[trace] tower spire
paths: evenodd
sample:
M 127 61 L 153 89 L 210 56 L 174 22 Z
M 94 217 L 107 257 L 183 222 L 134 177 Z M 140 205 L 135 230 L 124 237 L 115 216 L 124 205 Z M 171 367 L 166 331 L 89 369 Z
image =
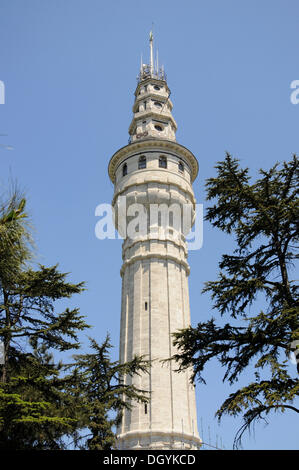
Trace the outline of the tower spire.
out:
M 166 76 L 163 65 L 159 70 L 158 51 L 157 49 L 156 53 L 156 57 L 154 57 L 154 47 L 153 43 L 154 39 L 153 34 L 153 28 L 149 35 L 150 57 L 148 64 L 144 64 L 141 57 L 140 72 L 137 78 L 138 83 L 143 80 L 150 78 L 148 77 L 154 78 L 160 80 L 166 81 Z
M 153 54 L 153 33 L 154 32 L 150 31 L 150 73 L 152 77 L 154 73 Z

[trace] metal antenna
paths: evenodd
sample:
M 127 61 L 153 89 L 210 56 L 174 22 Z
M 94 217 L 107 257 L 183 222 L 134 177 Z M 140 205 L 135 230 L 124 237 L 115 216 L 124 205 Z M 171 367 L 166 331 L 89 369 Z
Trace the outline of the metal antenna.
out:
M 152 77 L 153 75 L 153 34 L 151 30 L 150 32 L 150 71 Z

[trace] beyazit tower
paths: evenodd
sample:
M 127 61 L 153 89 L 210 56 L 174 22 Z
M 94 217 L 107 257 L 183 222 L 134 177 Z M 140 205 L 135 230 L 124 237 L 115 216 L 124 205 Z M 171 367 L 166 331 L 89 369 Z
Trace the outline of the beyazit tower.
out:
M 201 443 L 197 429 L 195 391 L 189 380 L 190 371 L 180 373 L 174 372 L 175 365 L 171 363 L 162 363 L 161 359 L 169 358 L 174 352 L 171 333 L 190 324 L 190 315 L 188 285 L 189 266 L 187 260 L 187 246 L 183 232 L 174 225 L 170 211 L 167 236 L 159 218 L 160 208 L 165 208 L 189 206 L 194 217 L 195 201 L 192 184 L 198 173 L 198 163 L 194 155 L 186 148 L 176 142 L 175 136 L 177 125 L 172 115 L 172 104 L 164 70 L 153 59 L 153 37 L 150 33 L 150 65 L 141 64 L 133 109 L 133 118 L 129 128 L 130 143 L 117 151 L 112 157 L 109 164 L 109 176 L 115 187 L 113 202 L 116 228 L 124 238 L 122 250 L 123 264 L 121 269 L 122 289 L 120 340 L 120 362 L 128 362 L 136 355 L 142 355 L 153 361 L 149 373 L 134 377 L 133 382 L 138 388 L 150 391 L 150 404 L 135 404 L 131 412 L 125 411 L 118 433 L 118 449 L 200 449 Z M 120 215 L 120 199 L 126 202 L 126 208 L 137 203 L 146 210 L 158 208 L 158 221 L 153 222 L 147 219 L 147 229 L 131 239 L 123 230 Z M 131 383 L 131 377 L 125 377 L 126 383 Z M 133 218 L 127 217 L 126 223 Z

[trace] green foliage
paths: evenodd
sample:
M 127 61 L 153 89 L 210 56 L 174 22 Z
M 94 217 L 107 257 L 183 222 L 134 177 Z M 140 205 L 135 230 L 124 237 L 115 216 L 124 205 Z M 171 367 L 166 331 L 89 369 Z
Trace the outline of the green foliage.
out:
M 72 400 L 65 391 L 66 383 L 70 380 L 66 378 L 59 378 L 61 365 L 55 366 L 51 356 L 46 353 L 46 347 L 33 350 L 33 353 L 21 354 L 16 351 L 11 352 L 9 364 L 9 380 L 5 383 L 0 384 L 0 450 L 53 449 L 63 449 L 65 446 L 62 438 L 73 431 L 77 421 L 72 414 Z
M 66 380 L 58 377 L 62 366 L 55 366 L 47 352 L 51 347 L 60 352 L 79 347 L 77 333 L 88 326 L 80 315 L 78 309 L 66 309 L 58 314 L 55 308 L 55 301 L 70 298 L 73 294 L 83 292 L 83 283 L 71 284 L 66 281 L 66 274 L 60 273 L 56 266 L 48 268 L 40 266 L 35 270 L 28 266 L 32 258 L 32 241 L 30 229 L 26 222 L 25 200 L 16 190 L 8 201 L 0 206 L 0 338 L 4 347 L 3 362 L 0 366 L 0 448 L 21 449 L 41 448 L 48 449 L 63 447 L 62 435 L 73 430 L 74 418 L 69 416 L 70 400 L 63 389 Z
M 31 258 L 32 240 L 28 224 L 28 217 L 25 211 L 26 202 L 23 196 L 16 187 L 5 202 L 0 203 L 0 285 L 5 286 L 17 275 L 21 267 L 27 261 Z
M 244 424 L 236 436 L 235 445 L 240 445 L 243 433 L 256 420 L 262 419 L 271 411 L 299 410 L 292 404 L 298 393 L 298 382 L 287 365 L 292 342 L 299 340 L 298 305 L 298 285 L 290 278 L 296 255 L 299 234 L 298 229 L 299 212 L 298 191 L 298 158 L 294 155 L 290 162 L 284 162 L 281 168 L 277 164 L 268 171 L 260 170 L 261 177 L 252 184 L 247 169 L 240 169 L 238 161 L 227 154 L 225 160 L 217 164 L 217 177 L 206 180 L 207 200 L 217 199 L 215 203 L 208 208 L 206 218 L 213 226 L 235 237 L 236 248 L 233 254 L 224 254 L 219 264 L 220 272 L 217 280 L 206 283 L 203 292 L 209 292 L 214 302 L 214 308 L 221 316 L 230 315 L 233 322 L 218 327 L 214 319 L 201 323 L 195 328 L 188 328 L 175 333 L 174 342 L 179 349 L 174 358 L 179 364 L 180 370 L 193 365 L 194 371 L 193 379 L 204 382 L 203 371 L 210 359 L 217 358 L 225 370 L 223 380 L 235 383 L 248 366 L 255 366 L 255 381 L 231 394 L 216 413 L 219 419 L 225 414 L 235 416 L 243 413 Z M 259 307 L 261 298 L 267 307 L 265 312 Z M 261 378 L 261 373 L 269 375 L 267 381 Z
M 70 298 L 73 294 L 83 292 L 83 283 L 71 284 L 66 281 L 66 275 L 59 272 L 56 266 L 48 268 L 41 265 L 37 271 L 30 268 L 20 271 L 6 287 L 0 288 L 0 335 L 4 341 L 4 365 L 2 369 L 2 382 L 6 381 L 7 368 L 6 364 L 10 347 L 22 339 L 38 340 L 38 342 L 48 348 L 53 348 L 63 351 L 79 347 L 78 340 L 78 332 L 84 329 L 88 326 L 80 315 L 77 308 L 71 310 L 67 308 L 62 313 L 57 313 L 54 307 L 54 302 L 61 299 Z
M 81 419 L 80 430 L 90 431 L 86 434 L 75 432 L 74 439 L 75 444 L 79 449 L 100 450 L 110 450 L 115 444 L 116 440 L 115 429 L 120 423 L 121 417 L 124 410 L 130 410 L 135 402 L 148 403 L 147 392 L 124 382 L 124 376 L 131 377 L 136 374 L 146 373 L 150 363 L 141 357 L 136 357 L 128 363 L 121 364 L 117 361 L 111 361 L 110 354 L 111 342 L 108 334 L 103 344 L 99 345 L 94 339 L 90 339 L 91 347 L 94 353 L 74 356 L 76 363 L 71 366 L 73 374 L 76 378 L 76 385 L 69 390 L 72 396 L 80 397 Z

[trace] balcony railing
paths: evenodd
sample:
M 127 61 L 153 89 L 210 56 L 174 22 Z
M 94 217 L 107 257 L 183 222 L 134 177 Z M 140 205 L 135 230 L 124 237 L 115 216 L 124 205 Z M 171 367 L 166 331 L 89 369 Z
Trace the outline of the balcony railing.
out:
M 149 78 L 154 78 L 160 80 L 166 81 L 167 79 L 166 74 L 164 70 L 164 67 L 160 67 L 159 69 L 153 68 L 151 68 L 151 66 L 147 64 L 143 64 L 141 68 L 140 72 L 137 77 L 137 81 L 139 82 L 143 80 L 145 80 Z

